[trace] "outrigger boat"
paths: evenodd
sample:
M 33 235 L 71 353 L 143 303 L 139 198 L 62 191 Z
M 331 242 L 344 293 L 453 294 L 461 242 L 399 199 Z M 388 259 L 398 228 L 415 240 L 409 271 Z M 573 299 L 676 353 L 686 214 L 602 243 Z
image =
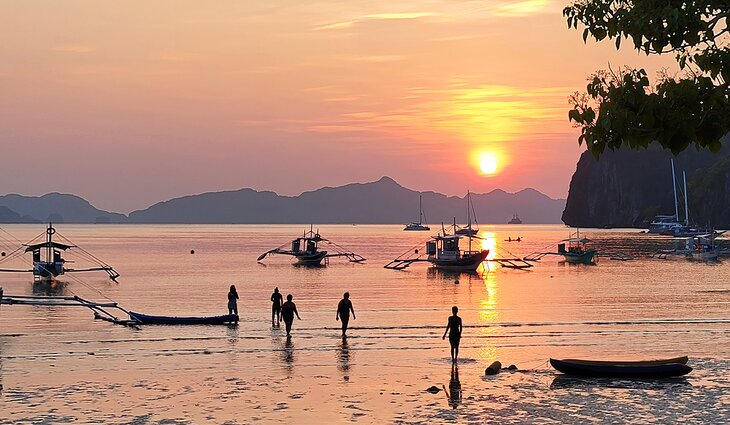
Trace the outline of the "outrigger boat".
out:
M 431 230 L 429 226 L 423 224 L 424 218 L 424 214 L 422 206 L 422 195 L 419 194 L 419 221 L 410 223 L 405 226 L 404 231 L 426 231 Z
M 557 246 L 557 252 L 550 251 L 548 252 L 536 252 L 524 257 L 524 261 L 538 261 L 543 257 L 547 255 L 556 255 L 563 256 L 566 263 L 577 264 L 594 264 L 594 258 L 597 254 L 596 250 L 587 245 L 593 241 L 585 237 L 581 237 L 578 229 L 575 234 L 571 234 L 569 238 L 564 239 L 559 242 Z
M 722 231 L 686 238 L 684 247 L 680 248 L 659 250 L 652 256 L 655 258 L 666 259 L 670 257 L 683 257 L 688 260 L 697 261 L 717 261 L 723 250 L 716 243 L 716 238 L 726 232 Z
M 0 289 L 0 305 L 20 305 L 66 307 L 82 307 L 90 309 L 94 314 L 94 318 L 121 325 L 135 327 L 141 325 L 209 325 L 236 324 L 240 318 L 234 314 L 218 316 L 200 316 L 186 317 L 164 316 L 154 316 L 128 311 L 113 301 L 101 302 L 94 301 L 75 296 L 50 296 L 28 295 L 5 295 L 1 286 Z M 124 313 L 130 319 L 125 319 L 117 317 L 118 312 Z
M 292 256 L 296 258 L 296 264 L 307 266 L 321 266 L 323 260 L 328 264 L 329 258 L 336 257 L 345 257 L 349 262 L 360 263 L 365 261 L 365 258 L 329 240 L 322 237 L 318 232 L 314 232 L 311 226 L 309 231 L 305 231 L 302 237 L 299 237 L 291 241 L 291 244 L 286 244 L 263 253 L 256 260 L 260 262 L 267 256 L 279 254 Z M 335 252 L 329 252 L 325 250 L 320 250 L 320 245 L 324 245 Z
M 442 223 L 442 231 L 425 243 L 425 253 L 414 248 L 388 263 L 383 267 L 394 270 L 404 270 L 414 263 L 419 262 L 428 262 L 435 268 L 446 271 L 469 272 L 475 272 L 480 265 L 487 260 L 489 249 L 473 249 L 473 239 L 482 240 L 482 238 L 470 233 L 462 235 L 454 232 L 448 233 Z M 498 263 L 505 267 L 522 269 L 533 266 L 519 258 L 495 258 L 490 260 Z M 464 239 L 468 239 L 468 248 L 463 251 L 460 247 L 460 242 Z M 458 228 L 454 220 L 452 228 L 455 232 Z
M 112 280 L 116 280 L 120 275 L 112 267 L 78 246 L 72 244 L 69 240 L 57 233 L 56 230 L 50 222 L 45 232 L 45 242 L 32 243 L 41 237 L 41 234 L 29 243 L 22 246 L 3 258 L 0 262 L 7 261 L 26 252 L 32 252 L 32 269 L 0 269 L 0 272 L 19 273 L 32 273 L 35 281 L 54 281 L 58 276 L 68 273 L 103 271 L 107 273 Z M 98 265 L 97 267 L 85 268 L 69 268 L 65 266 L 68 261 L 62 257 L 62 253 L 72 248 L 76 249 L 85 259 Z M 54 234 L 66 243 L 60 243 L 53 240 Z

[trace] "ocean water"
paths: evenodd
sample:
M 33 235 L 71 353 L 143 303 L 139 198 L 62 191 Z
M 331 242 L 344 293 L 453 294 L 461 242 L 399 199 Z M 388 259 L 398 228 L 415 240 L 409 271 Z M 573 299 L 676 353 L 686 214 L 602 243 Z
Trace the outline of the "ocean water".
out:
M 322 235 L 368 258 L 365 264 L 351 264 L 334 258 L 327 268 L 294 267 L 287 257 L 269 257 L 260 265 L 255 257 L 303 233 L 305 225 L 57 225 L 58 232 L 115 267 L 122 275 L 117 284 L 98 273 L 67 275 L 57 293 L 104 301 L 108 298 L 133 311 L 164 315 L 225 315 L 229 284 L 238 286 L 240 322 L 238 326 L 145 326 L 135 329 L 96 320 L 88 309 L 76 307 L 0 306 L 0 423 L 123 423 L 146 424 L 293 422 L 300 423 L 564 423 L 568 422 L 721 423 L 730 421 L 730 261 L 711 264 L 646 258 L 650 252 L 673 245 L 670 239 L 645 235 L 635 230 L 585 230 L 601 251 L 631 253 L 638 259 L 620 262 L 601 257 L 595 266 L 564 264 L 556 257 L 546 257 L 529 270 L 511 270 L 487 262 L 478 274 L 444 274 L 419 263 L 402 272 L 383 269 L 384 263 L 422 244 L 432 232 L 402 232 L 400 226 L 318 226 Z M 634 381 L 566 378 L 549 367 L 548 358 L 648 359 L 688 355 L 694 371 L 683 379 Z M 569 234 L 563 226 L 482 226 L 483 244 L 498 257 L 520 257 L 537 250 L 554 249 L 556 242 Z M 274 286 L 293 296 L 303 320 L 295 321 L 291 340 L 285 338 L 283 328 L 272 328 L 269 297 Z M 465 325 L 458 368 L 451 367 L 448 342 L 441 339 L 452 305 L 458 306 Z M 7 295 L 42 293 L 47 289 L 32 285 L 30 275 L 1 274 L 0 283 Z M 45 229 L 34 225 L 4 225 L 0 248 L 10 253 L 14 239 L 27 242 Z M 350 292 L 356 314 L 345 342 L 341 338 L 335 308 L 344 291 Z M 483 370 L 495 360 L 520 370 L 486 377 Z M 0 267 L 27 266 L 22 260 Z M 435 394 L 424 391 L 432 385 L 442 390 Z M 504 242 L 520 235 L 522 242 Z M 83 258 L 72 265 L 83 267 Z

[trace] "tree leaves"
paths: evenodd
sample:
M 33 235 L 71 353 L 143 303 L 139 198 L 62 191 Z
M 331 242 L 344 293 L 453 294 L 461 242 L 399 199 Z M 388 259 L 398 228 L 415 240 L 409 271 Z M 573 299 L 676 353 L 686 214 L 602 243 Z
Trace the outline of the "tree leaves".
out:
M 720 138 L 730 131 L 730 41 L 730 31 L 727 26 L 730 16 L 730 4 L 725 0 L 580 0 L 562 10 L 569 28 L 585 27 L 582 35 L 585 43 L 590 36 L 598 41 L 614 39 L 616 48 L 620 50 L 622 37 L 632 40 L 633 48 L 648 55 L 674 52 L 679 68 L 689 72 L 680 78 L 662 77 L 652 86 L 645 71 L 628 68 L 615 72 L 598 71 L 590 80 L 583 95 L 572 95 L 568 119 L 582 129 L 578 144 L 585 144 L 597 158 L 607 148 L 618 149 L 622 144 L 638 150 L 655 142 L 677 154 L 691 145 L 716 151 L 720 149 Z

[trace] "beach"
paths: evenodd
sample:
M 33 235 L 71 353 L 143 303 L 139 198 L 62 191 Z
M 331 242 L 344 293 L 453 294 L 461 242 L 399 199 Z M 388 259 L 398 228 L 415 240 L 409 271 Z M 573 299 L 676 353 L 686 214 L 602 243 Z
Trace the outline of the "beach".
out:
M 714 264 L 645 258 L 647 254 L 666 245 L 669 239 L 651 238 L 635 229 L 585 230 L 600 249 L 626 250 L 641 256 L 635 261 L 613 261 L 602 257 L 595 266 L 563 264 L 557 257 L 546 257 L 528 271 L 504 269 L 492 263 L 475 275 L 442 273 L 419 263 L 402 272 L 384 269 L 382 265 L 425 241 L 433 232 L 401 232 L 402 226 L 319 225 L 320 234 L 368 258 L 362 265 L 335 259 L 323 268 L 294 267 L 287 257 L 268 257 L 263 264 L 255 262 L 259 254 L 301 235 L 305 225 L 58 225 L 59 232 L 110 264 L 122 275 L 117 284 L 96 273 L 70 278 L 62 292 L 96 300 L 113 300 L 128 309 L 148 314 L 179 315 L 225 315 L 229 285 L 238 287 L 240 323 L 236 326 L 143 326 L 137 330 L 97 320 L 86 308 L 0 306 L 0 423 L 133 423 L 138 424 L 294 422 L 305 423 L 563 423 L 567 422 L 720 423 L 730 420 L 728 369 L 730 362 L 730 288 L 727 261 Z M 667 358 L 687 354 L 694 371 L 685 378 L 651 381 L 568 379 L 547 366 L 548 358 L 641 359 Z M 480 231 L 485 247 L 500 255 L 525 256 L 568 236 L 568 229 L 557 225 L 484 226 Z M 290 341 L 281 328 L 272 328 L 269 297 L 274 287 L 294 296 L 302 321 L 295 320 Z M 465 322 L 456 383 L 447 344 L 441 337 L 454 304 Z M 347 340 L 341 339 L 335 309 L 345 290 L 350 292 L 357 319 L 351 319 Z M 34 294 L 30 275 L 2 275 L 5 294 Z M 35 225 L 6 225 L 5 229 L 24 242 L 40 232 Z M 494 359 L 519 369 L 485 377 L 484 370 Z M 455 388 L 461 388 L 461 399 L 450 396 Z M 424 391 L 432 385 L 442 389 L 435 394 Z M 519 235 L 523 242 L 504 242 Z

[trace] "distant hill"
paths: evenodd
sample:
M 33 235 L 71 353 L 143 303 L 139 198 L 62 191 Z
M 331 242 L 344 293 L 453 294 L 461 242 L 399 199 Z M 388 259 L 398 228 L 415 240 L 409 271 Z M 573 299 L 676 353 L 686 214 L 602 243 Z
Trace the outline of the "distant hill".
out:
M 37 223 L 44 222 L 67 223 L 121 223 L 127 221 L 127 217 L 123 214 L 107 212 L 94 207 L 87 201 L 75 195 L 55 193 L 50 193 L 39 197 L 12 194 L 0 196 L 0 222 L 11 223 Z
M 406 223 L 418 219 L 418 192 L 403 187 L 389 177 L 384 177 L 375 182 L 350 184 L 337 187 L 326 187 L 296 196 L 281 196 L 269 191 L 258 191 L 251 189 L 205 193 L 177 198 L 158 203 L 146 209 L 133 212 L 129 215 L 129 221 L 135 223 L 331 223 L 350 223 L 373 224 Z M 551 198 L 533 189 L 526 189 L 516 193 L 495 190 L 484 194 L 472 194 L 472 199 L 479 223 L 506 223 L 516 212 L 525 223 L 559 223 L 566 200 Z M 464 197 L 450 197 L 434 192 L 423 192 L 423 204 L 428 224 L 453 222 L 454 215 L 459 223 L 466 222 L 466 202 Z

